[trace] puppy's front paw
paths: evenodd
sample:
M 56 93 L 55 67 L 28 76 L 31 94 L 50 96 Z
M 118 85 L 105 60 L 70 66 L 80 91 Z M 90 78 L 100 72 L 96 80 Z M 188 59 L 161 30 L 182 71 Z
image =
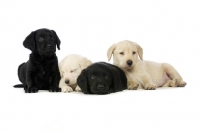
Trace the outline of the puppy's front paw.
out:
M 33 86 L 34 87 L 27 88 L 26 86 L 25 91 L 25 93 L 37 93 L 38 92 L 38 88 L 37 88 Z
M 132 81 L 128 81 L 128 89 L 131 90 L 137 90 L 137 89 L 139 86 L 139 84 Z
M 49 89 L 49 92 L 61 92 L 61 89 L 60 88 L 55 86 L 51 86 Z
M 67 86 L 60 88 L 63 90 L 61 91 L 65 93 L 68 92 L 72 92 L 73 90 L 71 87 Z
M 75 89 L 76 92 L 81 92 L 81 90 L 79 86 L 77 84 L 77 87 Z
M 155 85 L 157 84 L 149 83 L 151 84 L 146 84 L 144 88 L 146 90 L 155 90 L 157 86 Z

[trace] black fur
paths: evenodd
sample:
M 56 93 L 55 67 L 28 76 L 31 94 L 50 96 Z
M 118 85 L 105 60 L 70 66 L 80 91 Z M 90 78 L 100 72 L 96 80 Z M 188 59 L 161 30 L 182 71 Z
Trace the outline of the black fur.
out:
M 91 65 L 82 71 L 80 75 L 77 80 L 77 83 L 78 85 L 81 89 L 83 93 L 88 94 L 107 94 L 120 91 L 127 89 L 127 79 L 124 72 L 119 68 L 116 66 L 112 65 L 108 63 L 103 62 L 99 62 Z
M 19 87 L 23 86 L 26 93 L 34 93 L 39 91 L 37 90 L 48 90 L 51 92 L 60 92 L 61 90 L 58 86 L 60 79 L 60 75 L 58 67 L 58 62 L 56 54 L 55 55 L 56 49 L 56 44 L 58 49 L 60 49 L 60 40 L 57 35 L 55 31 L 47 29 L 40 29 L 30 33 L 25 39 L 23 43 L 24 47 L 29 49 L 33 52 L 30 55 L 29 59 L 26 63 L 22 63 L 18 68 L 18 74 L 19 80 L 23 83 L 21 84 L 13 86 L 15 87 Z

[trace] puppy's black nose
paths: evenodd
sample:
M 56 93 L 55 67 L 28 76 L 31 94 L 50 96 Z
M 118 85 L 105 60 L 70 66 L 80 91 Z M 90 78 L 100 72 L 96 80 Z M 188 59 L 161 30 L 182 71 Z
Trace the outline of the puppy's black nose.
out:
M 50 48 L 52 47 L 52 44 L 47 44 L 47 47 Z
M 65 83 L 68 84 L 69 84 L 69 80 L 66 80 Z
M 104 85 L 99 85 L 98 84 L 97 89 L 104 89 Z
M 131 66 L 132 65 L 132 61 L 130 60 L 128 60 L 127 63 L 128 66 Z

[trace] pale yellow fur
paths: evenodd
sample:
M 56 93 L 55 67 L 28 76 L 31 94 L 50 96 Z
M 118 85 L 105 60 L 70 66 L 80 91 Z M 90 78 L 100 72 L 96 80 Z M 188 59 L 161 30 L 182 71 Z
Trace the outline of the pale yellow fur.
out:
M 77 84 L 77 79 L 83 69 L 87 68 L 88 66 L 92 64 L 92 62 L 86 58 L 82 56 L 75 54 L 71 54 L 67 56 L 59 63 L 59 69 L 61 77 L 61 79 L 59 85 L 59 86 L 62 90 L 62 92 L 70 92 L 74 90 L 77 91 L 81 91 L 81 90 Z M 64 83 L 66 82 L 64 81 L 69 80 L 69 84 Z
M 113 54 L 113 64 L 117 66 L 122 69 L 125 73 L 127 77 L 128 81 L 128 89 L 136 89 L 139 87 L 141 87 L 148 90 L 152 89 L 156 89 L 158 87 L 183 87 L 186 85 L 186 81 L 185 83 L 182 78 L 175 68 L 169 64 L 165 63 L 160 63 L 149 61 L 144 61 L 143 58 L 143 50 L 140 45 L 137 44 L 137 43 L 126 40 L 112 45 L 108 50 L 107 52 L 108 62 L 111 58 Z M 132 61 L 133 63 L 130 67 L 127 63 L 128 60 Z

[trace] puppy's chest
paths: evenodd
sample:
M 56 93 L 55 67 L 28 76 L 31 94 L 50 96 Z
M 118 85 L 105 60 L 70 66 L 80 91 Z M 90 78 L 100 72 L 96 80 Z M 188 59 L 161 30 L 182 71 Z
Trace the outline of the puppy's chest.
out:
M 51 67 L 50 66 L 42 65 L 41 65 L 38 70 L 38 72 L 41 76 L 45 77 L 49 75 L 51 71 Z

